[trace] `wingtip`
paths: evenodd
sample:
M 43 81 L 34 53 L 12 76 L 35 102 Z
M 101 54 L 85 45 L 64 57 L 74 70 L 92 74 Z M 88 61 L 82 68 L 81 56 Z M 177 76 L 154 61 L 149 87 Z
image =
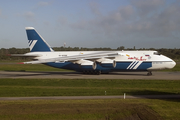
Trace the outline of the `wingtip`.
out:
M 19 62 L 21 63 L 16 63 L 19 64 L 24 64 L 24 62 Z
M 10 54 L 6 54 L 6 56 L 13 56 Z

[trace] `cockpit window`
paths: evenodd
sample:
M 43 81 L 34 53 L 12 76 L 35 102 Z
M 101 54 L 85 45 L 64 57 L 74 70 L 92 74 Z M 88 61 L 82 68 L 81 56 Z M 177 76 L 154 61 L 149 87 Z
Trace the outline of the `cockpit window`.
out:
M 152 53 L 155 55 L 162 55 L 156 51 L 157 52 Z

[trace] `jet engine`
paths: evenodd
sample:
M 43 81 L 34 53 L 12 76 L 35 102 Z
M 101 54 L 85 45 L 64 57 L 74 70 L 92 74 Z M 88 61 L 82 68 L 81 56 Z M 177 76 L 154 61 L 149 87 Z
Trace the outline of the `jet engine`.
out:
M 97 62 L 94 62 L 86 60 L 78 60 L 80 61 L 76 61 L 75 63 L 80 64 L 80 65 L 82 69 L 91 70 L 95 70 L 97 66 L 96 63 Z
M 100 62 L 100 64 L 102 67 L 111 68 L 115 68 L 116 66 L 116 61 L 115 60 L 107 59 L 100 59 L 96 61 Z

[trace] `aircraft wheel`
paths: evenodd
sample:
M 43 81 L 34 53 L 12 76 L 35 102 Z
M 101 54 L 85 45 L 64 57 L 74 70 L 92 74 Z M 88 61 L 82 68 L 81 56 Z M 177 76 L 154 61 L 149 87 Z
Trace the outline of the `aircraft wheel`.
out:
M 100 75 L 101 73 L 101 71 L 95 71 L 89 70 L 85 70 L 84 69 L 83 74 L 89 74 L 94 75 L 92 74 L 96 75 Z
M 87 71 L 85 70 L 84 69 L 83 74 L 87 74 Z
M 152 72 L 150 70 L 147 74 L 147 76 L 151 76 L 152 74 Z
M 93 71 L 93 74 L 96 75 L 97 73 L 97 71 Z
M 101 73 L 101 71 L 96 71 L 96 75 L 100 75 Z

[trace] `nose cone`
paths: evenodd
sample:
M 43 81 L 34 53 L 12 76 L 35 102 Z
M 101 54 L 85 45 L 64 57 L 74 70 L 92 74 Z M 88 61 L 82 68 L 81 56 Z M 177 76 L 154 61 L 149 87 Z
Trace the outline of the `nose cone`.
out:
M 174 62 L 173 60 L 172 62 L 171 65 L 172 63 L 172 68 L 174 68 L 176 64 L 175 60 Z
M 165 67 L 168 69 L 171 69 L 175 67 L 176 63 L 176 62 L 172 60 L 172 61 L 167 63 L 169 64 Z

